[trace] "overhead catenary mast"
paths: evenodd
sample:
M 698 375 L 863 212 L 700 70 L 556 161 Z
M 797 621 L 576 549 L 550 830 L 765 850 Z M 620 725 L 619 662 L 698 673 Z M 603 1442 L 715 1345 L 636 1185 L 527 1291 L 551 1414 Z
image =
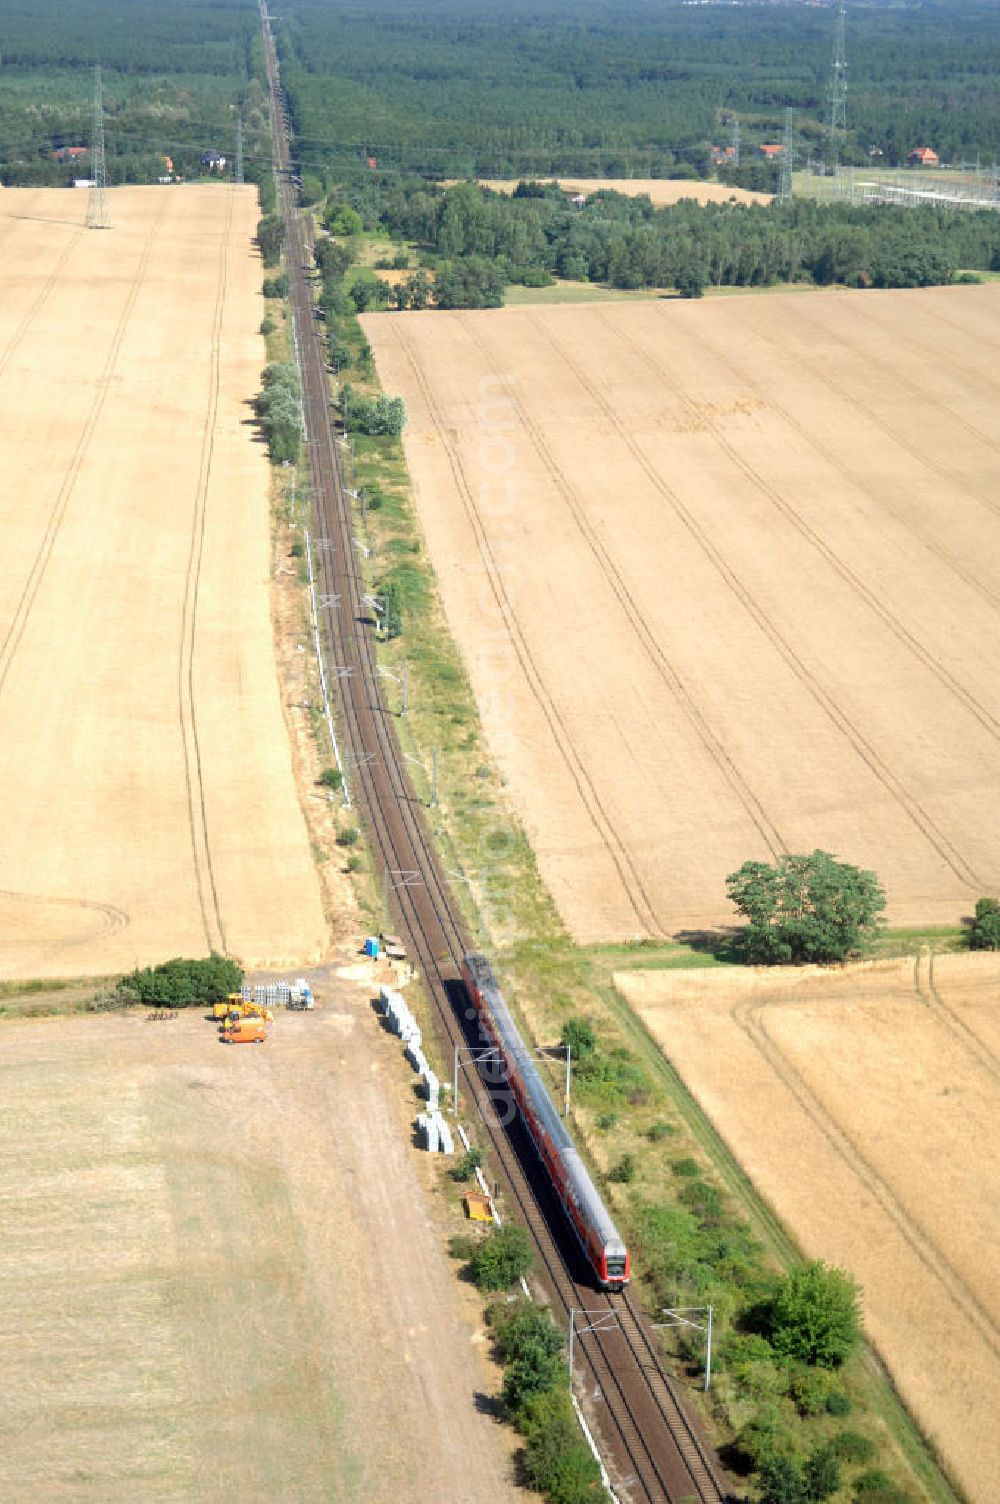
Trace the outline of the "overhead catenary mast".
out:
M 106 169 L 101 74 L 100 65 L 94 65 L 95 83 L 91 156 L 92 160 L 92 178 L 86 220 L 87 227 L 91 229 L 104 229 L 112 227 L 106 196 Z

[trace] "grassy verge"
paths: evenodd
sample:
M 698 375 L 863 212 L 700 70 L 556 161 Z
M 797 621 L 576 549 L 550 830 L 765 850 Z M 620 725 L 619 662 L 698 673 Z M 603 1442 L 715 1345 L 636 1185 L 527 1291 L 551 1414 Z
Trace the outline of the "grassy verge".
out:
M 889 959 L 915 955 L 924 947 L 932 947 L 935 952 L 952 953 L 968 949 L 968 933 L 960 926 L 928 926 L 909 929 L 901 928 L 887 928 L 880 931 L 867 954 L 873 959 Z
M 509 284 L 505 290 L 504 298 L 505 306 L 531 306 L 545 304 L 567 304 L 646 300 L 675 296 L 672 292 L 668 293 L 658 289 L 642 289 L 632 290 L 615 288 L 603 284 L 556 280 L 551 285 L 544 287 L 529 287 L 519 284 Z
M 79 978 L 75 979 L 35 979 L 20 981 L 0 982 L 0 1017 L 17 1017 L 26 1018 L 83 1013 L 89 1011 L 88 1005 L 96 995 L 115 982 L 117 978 Z

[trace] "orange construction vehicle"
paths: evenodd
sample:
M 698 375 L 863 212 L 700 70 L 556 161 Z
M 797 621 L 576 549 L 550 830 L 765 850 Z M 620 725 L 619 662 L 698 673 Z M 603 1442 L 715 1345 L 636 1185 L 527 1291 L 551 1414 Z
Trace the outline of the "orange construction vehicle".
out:
M 228 1002 L 224 1005 L 216 1004 L 214 1010 L 215 1018 L 221 1021 L 223 1028 L 227 1028 L 242 1018 L 256 1018 L 267 1023 L 273 1022 L 273 1013 L 261 1005 L 240 999 L 234 1002 Z
M 231 1044 L 240 1044 L 245 1043 L 262 1044 L 266 1041 L 268 1029 L 264 1021 L 252 1018 L 241 1018 L 220 1030 L 220 1039 L 224 1042 Z

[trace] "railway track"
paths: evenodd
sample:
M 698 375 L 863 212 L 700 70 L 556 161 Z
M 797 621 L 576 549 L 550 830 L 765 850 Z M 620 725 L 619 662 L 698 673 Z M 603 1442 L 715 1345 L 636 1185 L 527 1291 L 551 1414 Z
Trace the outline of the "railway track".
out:
M 310 470 L 322 623 L 328 643 L 330 673 L 341 685 L 342 717 L 357 803 L 364 810 L 378 866 L 389 875 L 395 919 L 422 973 L 440 1032 L 450 1046 L 479 1043 L 478 1024 L 458 975 L 461 957 L 472 945 L 430 839 L 420 803 L 413 791 L 382 693 L 349 504 L 339 474 L 322 345 L 309 280 L 311 248 L 298 214 L 276 55 L 264 4 L 261 9 L 272 111 L 276 168 L 283 217 Z M 723 1504 L 725 1497 L 706 1447 L 677 1390 L 660 1365 L 653 1336 L 632 1295 L 597 1292 L 564 1213 L 520 1122 L 501 1123 L 487 1084 L 471 1071 L 467 1085 L 478 1109 L 506 1198 L 533 1235 L 544 1285 L 554 1313 L 568 1327 L 571 1313 L 590 1313 L 578 1322 L 575 1371 L 621 1497 L 639 1504 Z

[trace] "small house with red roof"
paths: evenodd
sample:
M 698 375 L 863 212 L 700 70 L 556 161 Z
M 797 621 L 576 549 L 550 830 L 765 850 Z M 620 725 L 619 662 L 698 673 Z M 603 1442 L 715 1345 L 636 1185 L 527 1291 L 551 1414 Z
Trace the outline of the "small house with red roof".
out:
M 940 165 L 938 154 L 930 147 L 923 146 L 914 149 L 906 156 L 906 165 L 915 168 L 934 168 Z

